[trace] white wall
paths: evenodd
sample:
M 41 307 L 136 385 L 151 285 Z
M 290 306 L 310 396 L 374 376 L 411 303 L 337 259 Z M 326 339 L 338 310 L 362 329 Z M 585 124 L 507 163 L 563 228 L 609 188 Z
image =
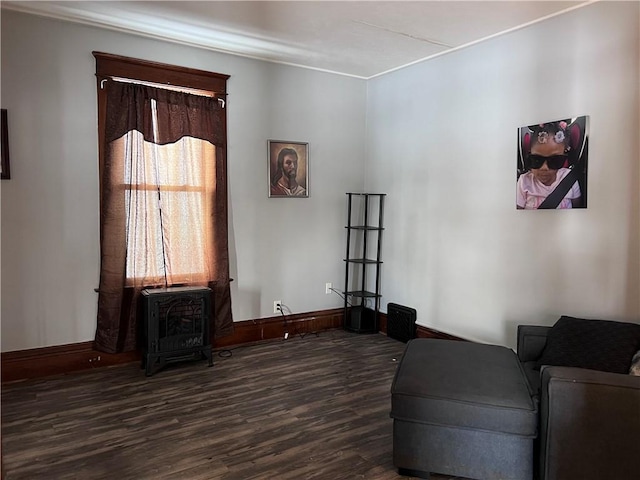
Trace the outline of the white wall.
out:
M 419 324 L 477 340 L 514 346 L 518 323 L 552 324 L 561 314 L 599 318 L 640 321 L 640 153 L 638 137 L 640 68 L 639 3 L 601 2 L 441 57 L 368 81 L 367 190 L 387 193 L 382 279 L 383 305 L 391 301 L 417 308 Z M 517 127 L 578 115 L 590 115 L 590 147 L 588 179 L 589 208 L 572 211 L 515 211 Z
M 8 11 L 2 11 L 2 40 L 1 103 L 9 115 L 12 180 L 2 182 L 1 196 L 2 296 L 2 352 L 92 340 L 95 332 L 97 295 L 93 291 L 99 280 L 99 211 L 97 157 L 97 116 L 94 50 L 228 74 L 228 170 L 230 201 L 230 243 L 233 311 L 235 321 L 272 316 L 272 300 L 282 300 L 294 313 L 339 307 L 342 300 L 336 295 L 325 295 L 325 281 L 340 287 L 343 276 L 344 226 L 347 191 L 363 189 L 366 87 L 362 80 L 266 63 L 150 39 Z M 267 139 L 301 141 L 310 143 L 310 199 L 267 199 Z
M 324 282 L 342 287 L 346 191 L 363 189 L 362 170 L 366 168 L 366 190 L 387 193 L 383 243 L 382 306 L 392 301 L 417 308 L 419 324 L 474 339 L 514 346 L 517 323 L 551 324 L 562 314 L 638 321 L 640 314 L 640 224 L 639 3 L 602 2 L 454 53 L 365 82 L 344 77 L 271 64 L 163 42 L 11 12 L 2 11 L 2 107 L 9 110 L 12 180 L 1 182 L 2 352 L 91 340 L 94 336 L 99 264 L 98 192 L 95 66 L 91 51 L 95 50 L 230 74 L 228 113 L 231 271 L 234 320 L 272 316 L 272 300 L 280 299 L 296 313 L 340 306 L 337 295 L 324 295 Z M 516 127 L 535 122 L 585 114 L 591 118 L 589 209 L 566 212 L 516 212 L 515 207 Z M 310 142 L 310 199 L 267 199 L 266 139 Z

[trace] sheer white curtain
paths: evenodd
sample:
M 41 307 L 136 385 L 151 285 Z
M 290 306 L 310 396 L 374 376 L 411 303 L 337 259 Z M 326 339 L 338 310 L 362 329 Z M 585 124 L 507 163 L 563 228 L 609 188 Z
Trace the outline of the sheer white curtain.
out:
M 211 196 L 216 188 L 215 167 L 215 148 L 207 141 L 185 136 L 173 144 L 162 145 L 146 142 L 138 131 L 128 132 L 119 142 L 123 144 L 123 152 L 126 159 L 123 182 L 125 193 L 126 226 L 127 230 L 126 286 L 139 286 L 207 283 L 213 276 L 211 270 L 213 242 L 211 236 L 213 218 Z

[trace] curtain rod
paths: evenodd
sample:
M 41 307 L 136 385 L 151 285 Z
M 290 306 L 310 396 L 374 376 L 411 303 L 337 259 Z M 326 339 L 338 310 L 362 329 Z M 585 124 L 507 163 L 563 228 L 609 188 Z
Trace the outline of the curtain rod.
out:
M 100 89 L 104 89 L 104 83 L 109 80 L 118 81 L 124 83 L 132 83 L 155 87 L 158 88 L 204 96 L 211 96 L 218 99 L 222 104 L 223 109 L 225 105 L 225 100 L 217 96 L 222 96 L 226 97 L 228 94 L 226 93 L 188 87 L 184 87 L 168 84 L 163 84 L 145 81 L 135 80 L 119 77 L 105 77 L 100 82 Z

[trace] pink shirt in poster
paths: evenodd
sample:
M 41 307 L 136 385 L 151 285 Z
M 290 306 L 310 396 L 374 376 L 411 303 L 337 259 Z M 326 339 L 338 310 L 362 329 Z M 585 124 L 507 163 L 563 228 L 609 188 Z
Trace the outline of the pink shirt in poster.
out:
M 537 209 L 549 194 L 551 194 L 564 177 L 572 171 L 566 168 L 562 168 L 557 171 L 556 180 L 549 186 L 543 184 L 536 179 L 531 171 L 525 173 L 520 176 L 517 182 L 517 195 L 516 202 L 518 207 L 526 209 Z M 572 208 L 571 200 L 579 198 L 582 195 L 577 180 L 556 208 L 561 209 L 565 209 Z

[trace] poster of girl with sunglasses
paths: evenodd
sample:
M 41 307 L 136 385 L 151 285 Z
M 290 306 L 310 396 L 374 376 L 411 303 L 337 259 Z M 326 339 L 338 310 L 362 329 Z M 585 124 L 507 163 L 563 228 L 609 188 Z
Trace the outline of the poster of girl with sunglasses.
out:
M 516 209 L 556 209 L 587 208 L 588 120 L 587 116 L 559 120 L 518 128 L 517 184 L 516 201 Z

